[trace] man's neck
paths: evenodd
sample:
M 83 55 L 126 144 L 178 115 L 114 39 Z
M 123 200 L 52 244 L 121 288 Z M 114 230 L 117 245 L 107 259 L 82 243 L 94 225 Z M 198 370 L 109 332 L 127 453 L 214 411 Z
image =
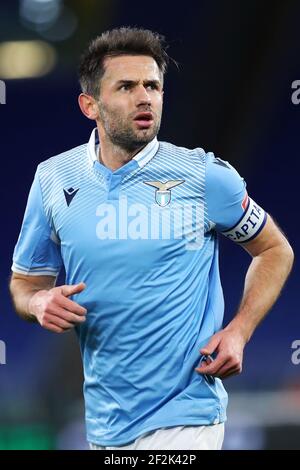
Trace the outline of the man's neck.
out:
M 113 171 L 114 171 L 125 165 L 127 163 L 139 152 L 147 145 L 142 145 L 137 149 L 131 151 L 120 147 L 112 143 L 103 132 L 102 133 L 98 126 L 98 132 L 100 141 L 99 152 L 97 156 L 98 160 L 106 167 Z
M 100 162 L 105 166 L 113 171 L 118 169 L 130 161 L 144 146 L 142 146 L 138 149 L 130 152 L 118 146 L 111 144 L 109 145 L 101 140 L 101 146 L 99 146 L 99 152 L 97 156 Z

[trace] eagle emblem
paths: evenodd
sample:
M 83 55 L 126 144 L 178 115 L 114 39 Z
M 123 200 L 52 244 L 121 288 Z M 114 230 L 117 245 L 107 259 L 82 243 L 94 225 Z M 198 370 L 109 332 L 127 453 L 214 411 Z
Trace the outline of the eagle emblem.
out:
M 171 199 L 171 189 L 183 183 L 184 183 L 185 180 L 170 180 L 164 183 L 159 181 L 144 181 L 144 184 L 155 187 L 156 188 L 155 195 L 155 200 L 158 205 L 162 207 L 166 206 L 170 203 Z

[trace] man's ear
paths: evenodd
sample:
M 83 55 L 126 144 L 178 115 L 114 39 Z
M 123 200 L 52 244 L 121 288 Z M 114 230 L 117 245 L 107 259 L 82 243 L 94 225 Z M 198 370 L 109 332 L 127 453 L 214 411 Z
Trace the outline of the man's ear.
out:
M 82 112 L 88 119 L 95 120 L 97 119 L 99 114 L 97 104 L 94 98 L 91 96 L 85 93 L 81 93 L 78 98 L 78 100 L 79 106 Z

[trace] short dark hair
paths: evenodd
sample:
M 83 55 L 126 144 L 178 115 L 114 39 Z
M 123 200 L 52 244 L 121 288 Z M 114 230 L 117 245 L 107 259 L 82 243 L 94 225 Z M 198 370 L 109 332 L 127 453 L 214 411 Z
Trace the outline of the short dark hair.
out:
M 165 40 L 164 36 L 150 30 L 130 27 L 119 27 L 105 32 L 91 41 L 88 47 L 81 57 L 79 68 L 79 80 L 82 91 L 96 98 L 99 96 L 101 79 L 105 72 L 104 59 L 108 57 L 113 57 L 123 55 L 144 55 L 151 56 L 156 62 L 163 76 L 167 69 L 169 61 L 169 57 L 166 51 Z

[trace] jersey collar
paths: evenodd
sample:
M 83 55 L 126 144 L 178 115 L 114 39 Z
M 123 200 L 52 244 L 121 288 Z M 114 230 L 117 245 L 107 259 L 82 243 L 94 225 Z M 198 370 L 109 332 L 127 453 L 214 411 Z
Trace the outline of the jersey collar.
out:
M 156 137 L 151 141 L 139 152 L 134 156 L 132 160 L 135 160 L 140 168 L 144 167 L 155 155 L 159 147 L 159 143 Z M 92 132 L 87 146 L 87 150 L 90 163 L 93 165 L 97 162 L 101 165 L 98 160 L 98 157 L 96 151 L 96 146 L 99 145 L 99 140 L 98 131 L 96 127 Z

